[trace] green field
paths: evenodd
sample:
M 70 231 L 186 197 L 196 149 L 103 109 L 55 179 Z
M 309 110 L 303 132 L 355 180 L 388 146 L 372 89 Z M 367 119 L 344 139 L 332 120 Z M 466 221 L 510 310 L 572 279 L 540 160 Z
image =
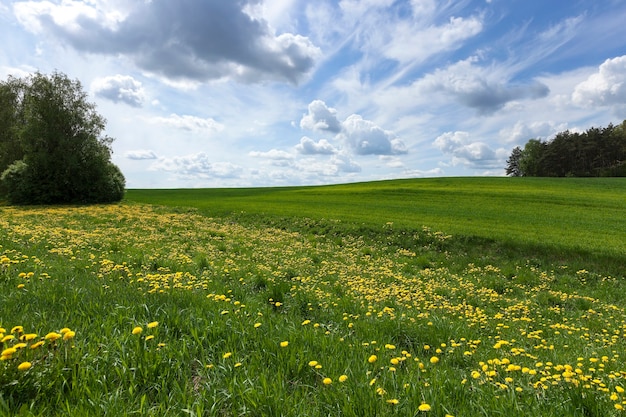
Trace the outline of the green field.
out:
M 125 201 L 111 206 L 0 207 L 0 416 L 520 416 L 626 416 L 626 225 L 626 181 L 612 179 L 440 178 L 315 187 L 175 190 L 129 190 Z
M 391 221 L 396 229 L 420 229 L 423 225 L 471 241 L 482 240 L 493 241 L 517 251 L 543 253 L 572 257 L 577 254 L 584 259 L 598 257 L 619 258 L 619 263 L 626 254 L 626 180 L 619 178 L 445 178 L 389 181 L 330 186 L 238 189 L 128 190 L 127 201 L 174 206 L 193 206 L 210 216 L 232 216 L 266 221 L 272 219 L 283 227 L 298 227 L 290 224 L 293 218 L 327 219 L 338 220 L 350 224 L 340 230 L 352 229 L 365 233 L 360 227 L 376 229 Z

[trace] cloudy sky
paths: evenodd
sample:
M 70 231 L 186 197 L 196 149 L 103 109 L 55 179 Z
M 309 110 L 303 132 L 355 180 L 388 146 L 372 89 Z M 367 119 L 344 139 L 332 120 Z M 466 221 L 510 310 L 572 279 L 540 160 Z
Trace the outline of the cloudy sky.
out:
M 532 138 L 550 139 L 556 132 L 603 126 L 626 119 L 626 0 L 83 0 L 18 1 L 0 0 L 0 78 L 59 71 L 80 82 L 107 121 L 106 134 L 115 138 L 113 160 L 125 173 L 128 188 L 222 187 L 326 184 L 397 178 L 447 176 L 504 175 L 505 161 L 512 149 Z

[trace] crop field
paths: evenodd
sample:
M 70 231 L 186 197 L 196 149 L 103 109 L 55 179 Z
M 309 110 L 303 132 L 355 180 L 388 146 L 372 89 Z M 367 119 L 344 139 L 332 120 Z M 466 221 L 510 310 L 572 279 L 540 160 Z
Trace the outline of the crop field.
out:
M 626 183 L 622 180 L 580 180 L 432 179 L 307 188 L 216 190 L 130 190 L 125 202 L 110 206 L 0 207 L 0 416 L 181 416 L 626 416 L 626 229 Z

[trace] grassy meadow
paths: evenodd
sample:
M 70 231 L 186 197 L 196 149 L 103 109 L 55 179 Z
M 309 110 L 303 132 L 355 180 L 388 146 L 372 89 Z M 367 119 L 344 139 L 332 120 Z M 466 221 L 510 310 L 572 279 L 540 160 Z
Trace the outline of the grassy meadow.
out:
M 626 416 L 626 221 L 626 182 L 622 179 L 441 178 L 316 187 L 195 190 L 130 190 L 122 204 L 90 206 L 0 207 L 0 416 L 337 416 Z

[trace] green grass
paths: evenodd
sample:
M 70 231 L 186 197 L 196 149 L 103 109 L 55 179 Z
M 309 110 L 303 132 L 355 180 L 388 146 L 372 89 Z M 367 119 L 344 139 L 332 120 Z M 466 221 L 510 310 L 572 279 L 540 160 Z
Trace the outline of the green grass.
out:
M 318 225 L 294 220 L 305 218 L 315 220 L 338 220 L 344 223 L 339 229 L 341 233 L 352 232 L 358 235 L 377 235 L 382 225 L 391 221 L 395 230 L 420 230 L 423 226 L 452 235 L 481 249 L 490 242 L 495 242 L 498 251 L 509 249 L 514 257 L 547 257 L 554 262 L 564 258 L 578 257 L 587 266 L 598 268 L 609 267 L 604 272 L 617 273 L 623 264 L 626 245 L 626 220 L 626 180 L 618 178 L 437 178 L 433 179 L 399 180 L 331 186 L 235 189 L 128 190 L 126 201 L 165 205 L 194 207 L 211 216 L 231 216 L 240 221 L 265 222 L 285 228 L 319 231 Z M 329 231 L 328 223 L 324 222 L 325 231 Z
M 621 416 L 626 405 L 626 312 L 623 239 L 624 181 L 609 179 L 569 180 L 460 178 L 400 181 L 307 188 L 208 190 L 131 190 L 123 204 L 80 207 L 0 207 L 0 347 L 5 354 L 0 362 L 0 416 L 320 416 L 335 415 L 358 416 Z M 50 333 L 67 334 L 63 327 L 76 332 L 65 340 L 45 338 Z M 28 370 L 17 369 L 25 361 L 32 365 Z M 428 404 L 430 411 L 420 411 L 419 404 Z

